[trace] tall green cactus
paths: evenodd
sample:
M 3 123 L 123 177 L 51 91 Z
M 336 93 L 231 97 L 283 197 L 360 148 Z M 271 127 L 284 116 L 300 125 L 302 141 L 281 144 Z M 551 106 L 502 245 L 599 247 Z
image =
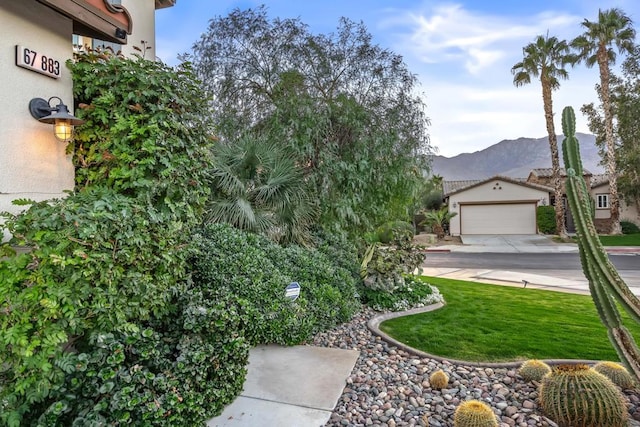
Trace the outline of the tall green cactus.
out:
M 588 280 L 590 292 L 602 322 L 606 326 L 609 338 L 624 365 L 640 380 L 640 350 L 629 332 L 622 324 L 616 301 L 640 324 L 640 300 L 632 293 L 610 261 L 598 237 L 593 221 L 593 211 L 590 195 L 584 180 L 578 141 L 575 135 L 575 115 L 572 107 L 565 107 L 562 114 L 562 126 L 565 137 L 562 144 L 565 167 L 567 172 L 566 191 L 570 209 L 575 221 L 582 268 Z

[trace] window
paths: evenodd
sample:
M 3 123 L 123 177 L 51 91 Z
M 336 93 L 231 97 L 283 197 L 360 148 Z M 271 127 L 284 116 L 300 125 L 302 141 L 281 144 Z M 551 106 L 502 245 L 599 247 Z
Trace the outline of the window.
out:
M 609 207 L 609 195 L 607 194 L 597 194 L 596 197 L 596 208 L 599 209 L 608 209 Z

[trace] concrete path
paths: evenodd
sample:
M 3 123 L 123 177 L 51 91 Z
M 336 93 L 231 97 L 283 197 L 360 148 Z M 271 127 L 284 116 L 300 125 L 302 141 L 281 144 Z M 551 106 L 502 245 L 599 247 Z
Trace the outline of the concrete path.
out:
M 433 246 L 427 249 L 427 251 L 436 251 L 465 252 L 480 253 L 484 252 L 497 253 L 543 253 L 554 252 L 558 253 L 569 252 L 578 252 L 578 248 L 577 244 L 567 243 L 556 243 L 548 237 L 543 235 L 461 235 L 462 245 L 451 245 Z
M 422 268 L 421 274 L 428 276 L 438 277 L 475 282 L 479 282 L 506 286 L 523 287 L 573 293 L 589 294 L 588 282 L 582 271 L 572 270 L 520 270 L 513 271 L 485 269 L 440 268 Z M 640 271 L 632 271 L 622 270 L 619 274 L 634 294 L 640 296 Z
M 248 371 L 243 392 L 233 403 L 226 407 L 221 415 L 212 419 L 207 423 L 207 427 L 313 427 L 325 425 L 329 419 L 359 355 L 359 351 L 307 346 L 284 347 L 273 345 L 254 347 L 250 352 Z
M 456 252 L 479 253 L 576 253 L 579 251 L 577 243 L 562 243 L 554 242 L 549 236 L 541 235 L 465 235 L 460 237 L 463 244 L 457 244 L 433 246 L 427 247 L 426 252 Z M 640 254 L 640 247 L 604 247 L 608 253 Z

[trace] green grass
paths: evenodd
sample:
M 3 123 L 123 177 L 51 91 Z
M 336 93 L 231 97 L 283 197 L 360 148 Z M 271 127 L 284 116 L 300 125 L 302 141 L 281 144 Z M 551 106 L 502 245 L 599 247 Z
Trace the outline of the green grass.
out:
M 640 246 L 640 234 L 629 234 L 627 235 L 605 235 L 599 236 L 601 241 L 604 246 Z
M 606 329 L 601 323 L 591 296 L 476 283 L 439 278 L 424 278 L 430 283 L 439 288 L 447 303 L 443 308 L 430 312 L 388 320 L 381 324 L 381 330 L 398 340 L 433 355 L 469 361 L 486 362 L 513 361 L 531 359 L 581 359 L 618 361 L 618 357 L 607 336 Z M 624 322 L 636 338 L 640 337 L 640 325 L 623 315 Z

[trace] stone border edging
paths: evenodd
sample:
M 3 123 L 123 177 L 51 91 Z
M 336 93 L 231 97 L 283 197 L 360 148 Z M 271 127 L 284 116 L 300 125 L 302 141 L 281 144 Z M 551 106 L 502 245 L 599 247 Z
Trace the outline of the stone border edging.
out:
M 424 358 L 432 359 L 442 363 L 444 362 L 459 365 L 478 367 L 499 368 L 518 368 L 524 361 L 512 362 L 472 362 L 442 357 L 430 354 L 414 348 L 394 339 L 380 330 L 379 325 L 383 322 L 390 319 L 416 314 L 433 311 L 442 308 L 446 304 L 440 303 L 436 303 L 427 306 L 416 308 L 401 312 L 393 312 L 385 313 L 372 317 L 367 323 L 367 327 L 373 334 L 378 336 L 385 341 L 411 354 Z M 548 359 L 543 361 L 550 365 L 566 364 L 567 363 L 574 364 L 579 363 L 594 364 L 598 361 L 573 359 Z

